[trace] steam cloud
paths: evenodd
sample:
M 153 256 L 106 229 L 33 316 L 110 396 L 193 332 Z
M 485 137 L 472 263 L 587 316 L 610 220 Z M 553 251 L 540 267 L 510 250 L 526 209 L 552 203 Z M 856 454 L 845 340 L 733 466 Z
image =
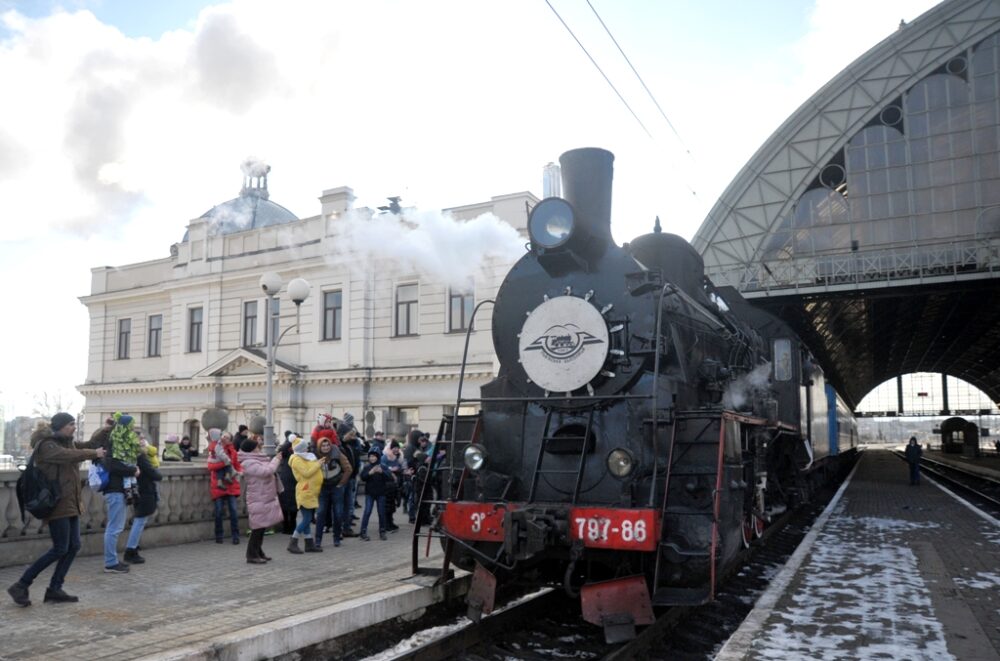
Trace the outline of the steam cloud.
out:
M 740 376 L 730 383 L 723 395 L 722 403 L 725 408 L 736 411 L 744 409 L 746 405 L 754 396 L 767 394 L 770 379 L 771 363 L 767 362 L 757 366 L 751 371 Z
M 524 240 L 513 227 L 489 212 L 467 221 L 457 219 L 447 212 L 406 209 L 401 215 L 383 213 L 368 219 L 355 212 L 343 219 L 343 230 L 336 240 L 337 251 L 378 269 L 380 264 L 404 271 L 414 271 L 457 288 L 465 287 L 470 280 L 485 274 L 491 258 L 510 263 L 524 254 Z

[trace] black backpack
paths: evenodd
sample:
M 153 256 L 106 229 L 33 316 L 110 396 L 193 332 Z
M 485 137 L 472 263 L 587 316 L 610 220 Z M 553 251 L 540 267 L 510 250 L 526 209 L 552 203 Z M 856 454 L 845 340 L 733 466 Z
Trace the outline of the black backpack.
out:
M 25 469 L 19 477 L 16 484 L 16 491 L 22 522 L 26 521 L 25 510 L 38 519 L 45 519 L 53 513 L 61 496 L 61 489 L 57 480 L 53 480 L 47 477 L 44 472 L 35 465 L 33 453 Z

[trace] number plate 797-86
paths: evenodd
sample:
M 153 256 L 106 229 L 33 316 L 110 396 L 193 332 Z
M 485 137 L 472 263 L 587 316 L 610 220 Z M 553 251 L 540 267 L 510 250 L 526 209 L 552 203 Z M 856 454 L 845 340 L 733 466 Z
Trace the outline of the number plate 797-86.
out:
M 585 547 L 649 551 L 655 550 L 658 538 L 659 523 L 655 510 L 642 509 L 582 508 L 573 508 L 570 513 L 570 533 L 572 540 L 582 540 Z

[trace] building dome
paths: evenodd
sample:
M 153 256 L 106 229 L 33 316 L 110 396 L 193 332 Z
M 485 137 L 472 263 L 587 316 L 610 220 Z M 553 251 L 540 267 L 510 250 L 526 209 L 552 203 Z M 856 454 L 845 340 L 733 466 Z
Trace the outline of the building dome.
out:
M 239 197 L 227 201 L 213 207 L 198 218 L 211 220 L 210 234 L 229 234 L 298 221 L 298 217 L 286 208 L 269 200 L 269 194 L 267 188 L 267 175 L 271 167 L 259 161 L 247 160 L 241 166 L 243 173 L 243 185 Z M 182 241 L 188 241 L 187 231 Z

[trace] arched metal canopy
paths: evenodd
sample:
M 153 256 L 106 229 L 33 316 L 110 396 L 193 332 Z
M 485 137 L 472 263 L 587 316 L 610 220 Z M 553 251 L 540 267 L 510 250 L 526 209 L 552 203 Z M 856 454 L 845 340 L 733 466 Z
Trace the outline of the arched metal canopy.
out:
M 705 261 L 706 273 L 718 285 L 732 285 L 755 304 L 775 312 L 807 340 L 829 377 L 853 409 L 872 388 L 897 375 L 918 371 L 941 372 L 972 382 L 995 401 L 1000 400 L 1000 138 L 1000 3 L 996 0 L 948 0 L 886 38 L 829 82 L 782 124 L 731 183 L 692 240 Z

